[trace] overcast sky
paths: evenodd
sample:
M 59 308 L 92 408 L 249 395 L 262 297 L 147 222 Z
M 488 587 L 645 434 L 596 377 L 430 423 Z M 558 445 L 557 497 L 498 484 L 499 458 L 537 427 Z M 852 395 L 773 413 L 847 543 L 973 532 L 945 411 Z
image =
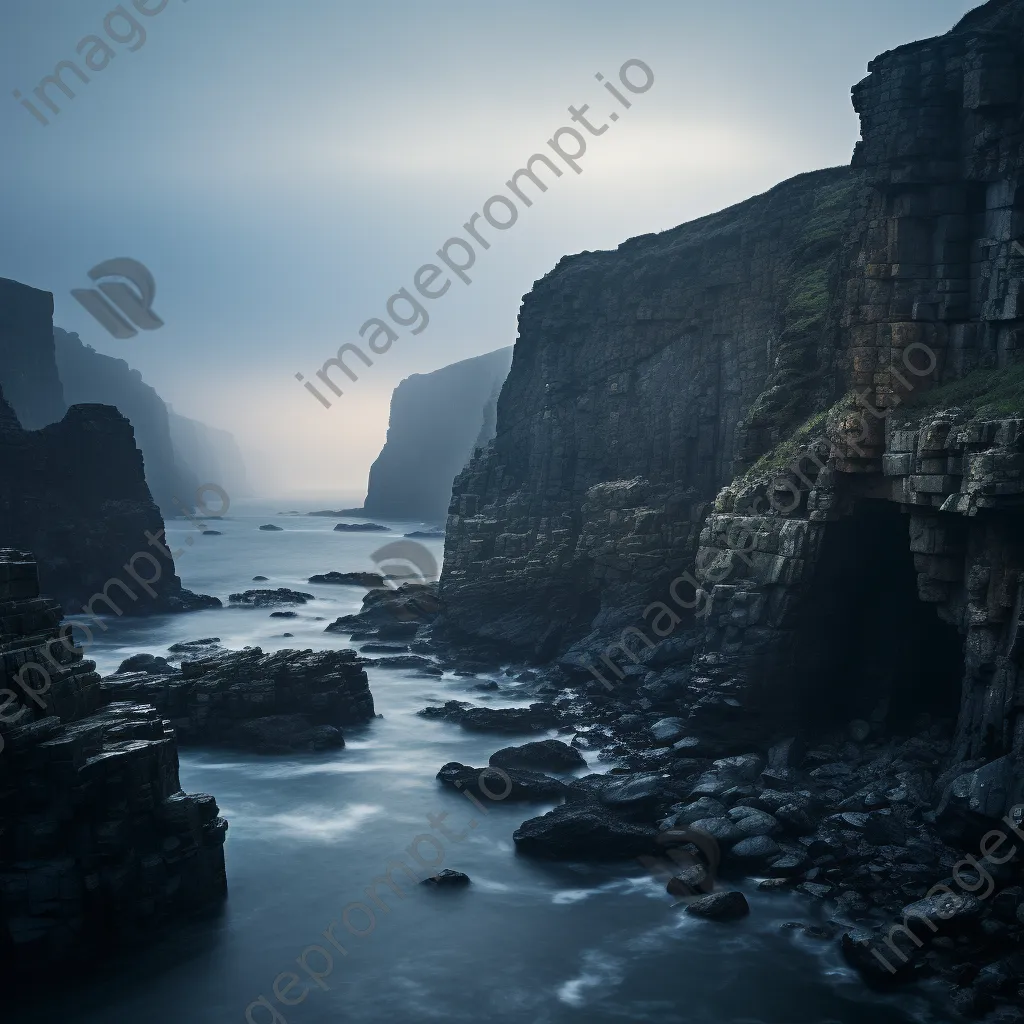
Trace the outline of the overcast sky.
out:
M 958 0 L 634 0 L 350 3 L 346 0 L 167 0 L 137 0 L 150 17 L 125 4 L 146 34 L 145 41 L 109 0 L 2 0 L 0 70 L 8 88 L 0 105 L 0 274 L 55 293 L 57 323 L 103 352 L 125 358 L 179 411 L 236 433 L 257 491 L 271 496 L 358 495 L 385 434 L 390 391 L 404 377 L 515 342 L 520 297 L 565 254 L 615 246 L 630 236 L 664 229 L 743 200 L 797 173 L 848 162 L 859 131 L 848 93 L 875 55 L 901 44 L 947 31 L 974 3 Z M 385 305 L 435 253 L 524 164 L 584 103 L 604 134 L 589 137 L 581 174 L 566 171 L 504 232 L 488 227 L 491 249 L 478 252 L 470 286 L 455 277 L 443 297 L 427 302 L 430 324 L 414 336 L 408 329 L 352 383 L 340 378 L 345 394 L 324 409 L 294 377 L 309 378 L 371 317 L 386 317 Z M 146 263 L 157 281 L 154 310 L 166 326 L 122 341 L 109 336 L 69 294 L 89 285 L 88 269 L 115 256 Z M 60 61 L 90 58 L 87 85 L 65 70 L 76 98 L 48 89 L 61 111 L 56 115 L 32 95 Z M 629 58 L 647 63 L 656 80 L 644 94 L 625 94 L 617 74 Z M 594 77 L 599 72 L 633 103 L 627 111 Z M 48 117 L 45 127 L 13 94 L 16 89 Z

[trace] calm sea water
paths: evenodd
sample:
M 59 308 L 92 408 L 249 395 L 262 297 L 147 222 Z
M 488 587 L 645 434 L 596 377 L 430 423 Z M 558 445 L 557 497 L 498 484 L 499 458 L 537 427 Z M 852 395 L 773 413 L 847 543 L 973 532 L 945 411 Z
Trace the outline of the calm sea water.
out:
M 492 803 L 480 809 L 433 778 L 447 760 L 483 766 L 494 749 L 518 738 L 488 738 L 415 715 L 429 701 L 482 698 L 470 678 L 423 679 L 405 671 L 369 669 L 379 719 L 363 728 L 346 730 L 346 749 L 317 755 L 267 758 L 214 751 L 182 752 L 181 779 L 186 791 L 213 792 L 230 824 L 226 848 L 230 894 L 224 909 L 209 919 L 189 923 L 114 961 L 86 983 L 63 984 L 56 974 L 31 1011 L 4 1012 L 7 1020 L 95 1024 L 230 1024 L 274 1022 L 289 1024 L 444 1022 L 533 1022 L 541 1024 L 659 1021 L 668 1024 L 881 1024 L 935 1020 L 920 992 L 881 997 L 863 989 L 833 947 L 780 928 L 785 921 L 809 919 L 806 900 L 746 888 L 753 914 L 738 925 L 717 925 L 688 918 L 638 865 L 600 866 L 539 863 L 516 855 L 511 835 L 522 820 L 548 807 Z M 215 537 L 200 536 L 188 522 L 170 523 L 167 535 L 175 548 L 194 538 L 177 563 L 186 587 L 220 597 L 255 586 L 286 586 L 316 595 L 294 620 L 271 619 L 268 611 L 225 609 L 178 616 L 112 620 L 89 652 L 105 674 L 139 650 L 160 654 L 177 641 L 217 635 L 227 647 L 347 647 L 346 639 L 321 632 L 328 621 L 359 608 L 362 590 L 306 584 L 313 573 L 372 569 L 371 552 L 419 524 L 393 524 L 393 535 L 334 533 L 335 520 L 277 516 L 283 508 L 233 507 Z M 386 911 L 365 892 L 395 857 L 414 865 L 416 852 L 425 864 L 464 870 L 473 880 L 466 890 L 435 891 L 394 874 L 402 897 L 377 884 Z M 494 707 L 517 704 L 514 692 L 494 701 Z M 285 527 L 281 533 L 258 531 L 261 522 Z M 442 542 L 426 541 L 440 562 Z M 328 928 L 344 954 L 322 935 Z M 332 953 L 330 966 L 316 944 Z

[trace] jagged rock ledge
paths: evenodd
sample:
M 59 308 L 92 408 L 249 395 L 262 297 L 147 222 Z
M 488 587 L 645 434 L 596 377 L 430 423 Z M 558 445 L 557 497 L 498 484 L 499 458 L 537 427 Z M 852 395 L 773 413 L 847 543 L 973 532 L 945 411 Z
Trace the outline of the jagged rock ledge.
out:
M 374 705 L 363 664 L 353 651 L 284 650 L 266 654 L 258 646 L 235 652 L 200 648 L 197 654 L 183 661 L 180 669 L 167 671 L 158 663 L 143 671 L 123 671 L 103 679 L 102 692 L 108 700 L 143 701 L 153 705 L 171 723 L 183 744 L 223 745 L 267 753 L 317 750 L 344 745 L 342 727 L 363 724 L 374 718 Z

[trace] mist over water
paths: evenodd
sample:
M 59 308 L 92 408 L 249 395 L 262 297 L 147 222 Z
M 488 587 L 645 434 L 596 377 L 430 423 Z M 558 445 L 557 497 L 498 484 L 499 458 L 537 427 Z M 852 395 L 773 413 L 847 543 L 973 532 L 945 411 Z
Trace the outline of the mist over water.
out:
M 415 712 L 443 699 L 486 700 L 471 677 L 422 678 L 410 671 L 369 667 L 368 672 L 379 718 L 363 728 L 347 728 L 344 750 L 300 756 L 262 757 L 223 751 L 189 750 L 181 752 L 181 780 L 186 792 L 213 792 L 230 824 L 226 849 L 230 893 L 223 911 L 175 929 L 57 993 L 36 993 L 42 1004 L 4 1019 L 102 1024 L 117 1021 L 220 1023 L 245 1022 L 247 1008 L 264 995 L 279 1017 L 257 1005 L 250 1019 L 301 1024 L 409 1022 L 596 1022 L 657 1021 L 675 1024 L 820 1024 L 827 1022 L 886 1024 L 936 1020 L 919 991 L 881 997 L 868 991 L 840 960 L 836 947 L 779 928 L 787 920 L 808 920 L 809 904 L 801 896 L 760 893 L 745 885 L 753 914 L 738 925 L 721 925 L 688 918 L 638 864 L 584 865 L 539 862 L 515 855 L 511 834 L 520 823 L 551 805 L 490 803 L 483 811 L 433 777 L 448 760 L 483 766 L 494 749 L 533 737 L 481 736 Z M 393 524 L 392 534 L 335 534 L 335 520 L 276 515 L 286 507 L 238 506 L 221 522 L 208 521 L 222 536 L 202 536 L 184 520 L 167 525 L 172 547 L 196 538 L 176 563 L 187 588 L 220 596 L 257 586 L 297 588 L 316 595 L 293 619 L 271 619 L 269 610 L 223 609 L 176 616 L 111 620 L 89 653 L 107 674 L 132 652 L 166 653 L 170 643 L 218 635 L 226 647 L 351 647 L 345 637 L 321 632 L 329 620 L 358 610 L 363 590 L 306 584 L 314 572 L 372 570 L 371 551 L 420 524 Z M 396 857 L 425 875 L 444 866 L 468 872 L 473 882 L 467 889 L 445 891 L 413 884 L 398 870 L 400 896 L 378 883 L 384 911 L 365 892 Z M 296 963 L 332 924 L 342 947 L 320 988 Z M 296 972 L 307 984 L 286 991 L 298 1004 L 286 1007 L 273 998 L 273 985 L 283 972 Z M 341 924 L 343 911 L 355 902 L 376 910 L 372 931 L 360 911 L 350 913 L 354 934 Z M 515 705 L 514 684 L 502 677 L 506 694 L 494 706 Z M 440 563 L 443 542 L 426 540 Z M 589 754 L 591 772 L 609 768 Z M 317 954 L 307 954 L 307 964 L 322 972 Z M 280 525 L 283 532 L 260 532 L 263 523 Z M 427 866 L 419 869 L 412 847 Z

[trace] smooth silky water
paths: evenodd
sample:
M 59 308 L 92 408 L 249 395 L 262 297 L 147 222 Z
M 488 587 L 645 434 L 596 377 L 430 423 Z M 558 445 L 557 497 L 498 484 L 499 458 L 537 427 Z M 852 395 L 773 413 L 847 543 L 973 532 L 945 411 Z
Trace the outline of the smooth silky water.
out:
M 521 1021 L 541 1023 L 651 1021 L 693 1024 L 884 1024 L 937 1020 L 920 990 L 878 995 L 864 988 L 842 961 L 834 943 L 817 942 L 780 927 L 787 921 L 812 919 L 808 899 L 743 886 L 753 910 L 747 921 L 722 925 L 689 918 L 639 864 L 587 865 L 538 862 L 516 855 L 511 835 L 521 821 L 551 806 L 473 802 L 434 780 L 438 768 L 449 760 L 483 766 L 495 748 L 535 737 L 483 736 L 415 714 L 429 703 L 455 698 L 509 707 L 515 700 L 487 700 L 470 678 L 424 679 L 409 671 L 369 668 L 378 719 L 364 727 L 346 729 L 344 750 L 300 756 L 260 757 L 213 750 L 181 751 L 181 781 L 185 791 L 213 793 L 230 825 L 225 850 L 230 894 L 221 911 L 173 928 L 106 964 L 83 983 L 55 975 L 26 1010 L 6 1010 L 4 1020 L 93 1024 L 239 1024 L 247 1020 L 290 1024 Z M 206 522 L 222 536 L 203 536 L 186 521 L 170 522 L 167 533 L 185 587 L 226 600 L 229 593 L 256 587 L 290 587 L 316 595 L 293 619 L 270 619 L 270 610 L 224 609 L 174 616 L 108 619 L 87 653 L 106 675 L 133 652 L 164 654 L 173 642 L 216 636 L 229 648 L 335 648 L 351 646 L 345 637 L 322 633 L 333 618 L 359 610 L 361 589 L 306 584 L 313 573 L 374 569 L 371 552 L 421 524 L 392 524 L 392 534 L 334 533 L 335 520 L 279 516 L 275 507 L 233 507 L 224 520 Z M 459 868 L 473 879 L 469 888 L 444 890 L 411 883 L 400 869 L 393 873 L 399 896 L 379 879 L 397 857 L 424 875 L 443 867 Z M 314 944 L 332 952 L 333 968 L 318 986 L 296 961 Z M 322 953 L 309 951 L 305 961 L 314 973 L 328 970 Z M 440 563 L 442 541 L 424 541 Z M 284 532 L 259 532 L 261 523 L 280 525 Z M 323 934 L 330 926 L 343 954 Z M 590 770 L 607 770 L 589 754 Z M 289 988 L 289 971 L 305 982 Z

